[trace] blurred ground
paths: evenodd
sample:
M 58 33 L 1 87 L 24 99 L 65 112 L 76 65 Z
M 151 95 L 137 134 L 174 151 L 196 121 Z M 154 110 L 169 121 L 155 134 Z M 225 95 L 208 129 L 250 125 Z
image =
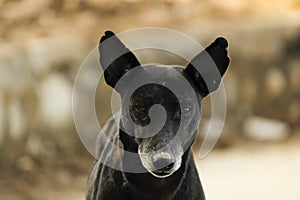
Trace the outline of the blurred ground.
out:
M 195 157 L 202 182 L 206 193 L 207 199 L 211 200 L 228 199 L 241 199 L 245 200 L 262 199 L 283 200 L 281 199 L 297 200 L 300 198 L 299 187 L 300 183 L 299 179 L 300 175 L 300 155 L 299 157 L 300 147 L 299 138 L 296 140 L 287 141 L 283 144 L 274 144 L 248 143 L 248 145 L 239 146 L 223 149 L 215 149 L 209 156 L 202 160 L 197 159 L 197 153 L 195 153 Z M 86 172 L 73 171 L 68 168 L 63 169 L 56 166 L 49 169 L 49 171 L 38 172 L 38 179 L 34 182 L 28 181 L 28 176 L 26 179 L 16 176 L 6 181 L 0 181 L 0 199 L 7 200 L 30 199 L 36 199 L 53 200 L 51 199 L 64 200 L 72 199 L 77 200 L 84 199 L 87 175 Z M 92 163 L 92 160 L 87 159 L 86 162 Z
M 178 30 L 192 37 L 204 46 L 208 44 L 218 36 L 225 36 L 229 41 L 230 67 L 225 76 L 225 83 L 227 99 L 227 117 L 223 133 L 217 146 L 207 158 L 198 162 L 202 180 L 209 200 L 226 199 L 284 199 L 299 200 L 300 137 L 300 0 L 279 1 L 275 0 L 266 1 L 228 0 L 221 1 L 171 0 L 71 0 L 0 0 L 0 175 L 0 200 L 75 199 L 84 199 L 86 179 L 93 160 L 82 145 L 76 133 L 72 117 L 72 86 L 79 66 L 89 51 L 94 47 L 105 30 L 110 29 L 118 32 L 139 27 L 156 26 Z M 99 121 L 102 125 L 110 115 L 110 90 L 106 87 L 99 86 L 96 97 Z M 170 64 L 178 64 L 178 60 L 159 52 L 139 56 L 147 61 L 155 61 Z M 210 101 L 206 98 L 203 108 L 203 123 L 199 129 L 202 134 L 210 113 Z M 181 48 L 188 51 L 189 47 L 183 44 Z M 199 141 L 194 147 L 199 148 Z
M 299 154 L 300 150 L 300 142 L 293 142 L 282 145 L 275 144 L 271 145 L 262 145 L 252 144 L 252 145 L 236 147 L 225 150 L 215 150 L 205 159 L 198 162 L 198 167 L 206 193 L 207 199 L 209 200 L 232 199 L 241 199 L 245 200 L 260 199 L 266 199 L 279 200 L 283 199 L 296 200 L 300 198 L 299 186 L 300 184 L 299 178 L 300 174 L 299 170 L 300 166 L 300 158 Z

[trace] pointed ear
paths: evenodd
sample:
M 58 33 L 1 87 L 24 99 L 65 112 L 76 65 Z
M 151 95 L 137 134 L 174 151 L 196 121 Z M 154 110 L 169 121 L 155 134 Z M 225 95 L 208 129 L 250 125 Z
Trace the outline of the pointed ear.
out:
M 101 39 L 98 47 L 100 55 L 100 62 L 101 66 L 104 71 L 104 77 L 107 84 L 114 88 L 119 79 L 128 71 L 133 68 L 141 65 L 135 56 L 119 39 L 112 31 L 106 31 L 104 35 Z
M 202 97 L 204 97 L 217 89 L 221 81 L 221 79 L 228 67 L 230 60 L 227 54 L 227 50 L 228 44 L 227 39 L 220 37 L 215 40 L 215 41 L 199 54 L 192 59 L 184 71 L 184 75 L 195 85 Z

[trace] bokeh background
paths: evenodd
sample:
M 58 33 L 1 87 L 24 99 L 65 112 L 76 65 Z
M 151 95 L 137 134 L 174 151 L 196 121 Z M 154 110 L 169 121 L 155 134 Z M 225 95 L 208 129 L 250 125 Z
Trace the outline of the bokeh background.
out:
M 206 194 L 208 200 L 258 199 L 262 200 L 271 199 L 276 200 L 283 199 L 296 200 L 300 198 L 300 0 L 270 0 L 266 1 L 230 0 L 88 0 L 0 0 L 0 175 L 0 200 L 73 199 L 84 199 L 87 176 L 94 160 L 81 143 L 75 129 L 72 116 L 72 90 L 77 70 L 85 57 L 97 44 L 100 37 L 107 28 L 117 33 L 134 28 L 151 26 L 175 29 L 190 36 L 205 47 L 218 36 L 223 36 L 229 39 L 231 64 L 224 81 L 227 95 L 227 117 L 222 135 L 217 145 L 211 154 L 203 160 L 197 159 L 197 163 Z M 110 114 L 110 88 L 100 85 L 96 98 L 99 121 L 102 125 Z M 199 138 L 194 146 L 194 150 L 197 157 L 210 113 L 210 101 L 208 97 L 204 103 L 203 119 L 200 125 Z M 163 56 L 159 53 L 152 52 L 146 60 L 158 59 L 163 63 L 175 64 L 181 62 L 172 56 Z M 189 49 L 183 43 L 182 48 Z

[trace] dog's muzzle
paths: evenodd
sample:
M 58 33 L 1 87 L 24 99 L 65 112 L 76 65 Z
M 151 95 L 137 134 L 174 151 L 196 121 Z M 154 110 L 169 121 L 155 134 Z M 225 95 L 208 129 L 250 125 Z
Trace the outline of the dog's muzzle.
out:
M 181 162 L 181 154 L 176 157 L 173 155 L 169 153 L 163 152 L 153 153 L 155 154 L 149 153 L 147 154 L 139 152 L 140 157 L 143 165 L 147 170 L 150 173 L 154 176 L 158 178 L 165 178 L 170 176 L 176 171 L 180 168 Z
M 153 156 L 153 167 L 157 170 L 153 171 L 152 172 L 152 173 L 158 176 L 165 176 L 169 174 L 174 166 L 175 161 L 172 158 L 170 154 L 166 153 L 160 153 Z

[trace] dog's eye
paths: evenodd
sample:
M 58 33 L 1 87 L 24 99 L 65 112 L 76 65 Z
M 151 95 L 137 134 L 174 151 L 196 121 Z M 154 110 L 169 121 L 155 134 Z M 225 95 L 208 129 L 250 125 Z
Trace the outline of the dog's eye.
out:
M 182 111 L 184 113 L 182 114 L 187 114 L 191 112 L 192 109 L 189 107 L 184 107 Z
M 144 113 L 146 112 L 146 108 L 144 106 L 140 105 L 136 104 L 138 105 L 135 105 L 134 107 L 137 112 Z

